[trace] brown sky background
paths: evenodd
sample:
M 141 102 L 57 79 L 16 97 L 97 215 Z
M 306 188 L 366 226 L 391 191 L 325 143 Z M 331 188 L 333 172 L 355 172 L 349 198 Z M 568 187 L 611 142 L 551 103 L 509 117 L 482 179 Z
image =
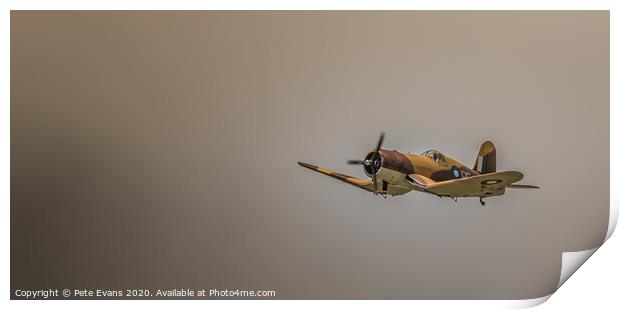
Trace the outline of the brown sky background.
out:
M 562 252 L 586 250 L 601 244 L 607 230 L 609 201 L 609 12 L 584 12 L 61 12 L 14 11 L 11 15 L 11 289 L 60 288 L 170 288 L 271 289 L 282 299 L 493 299 L 536 298 L 553 292 L 559 279 Z M 374 145 L 381 130 L 387 133 L 384 148 L 415 152 L 435 148 L 471 166 L 481 142 L 490 138 L 498 149 L 498 169 L 523 171 L 524 183 L 542 186 L 538 191 L 508 190 L 505 196 L 488 199 L 484 209 L 476 199 L 453 200 L 417 193 L 383 199 L 295 165 L 302 160 L 362 178 L 362 169 L 344 164 L 347 159 L 360 158 Z

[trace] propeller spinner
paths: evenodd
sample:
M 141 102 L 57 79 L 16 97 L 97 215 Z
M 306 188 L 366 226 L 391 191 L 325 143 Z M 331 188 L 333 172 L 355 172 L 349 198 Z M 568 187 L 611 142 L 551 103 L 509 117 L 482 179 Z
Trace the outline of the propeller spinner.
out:
M 385 133 L 381 132 L 379 139 L 373 153 L 372 153 L 364 160 L 351 160 L 347 161 L 348 164 L 357 165 L 364 165 L 365 170 L 368 171 L 370 170 L 372 178 L 373 184 L 373 189 L 375 194 L 377 194 L 378 187 L 377 176 L 378 169 L 381 167 L 381 157 L 379 152 L 384 140 Z

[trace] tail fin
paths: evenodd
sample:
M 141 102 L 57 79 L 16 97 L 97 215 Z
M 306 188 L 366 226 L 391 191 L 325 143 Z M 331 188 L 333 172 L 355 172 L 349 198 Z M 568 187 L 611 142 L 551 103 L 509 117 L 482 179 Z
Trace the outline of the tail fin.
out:
M 492 173 L 496 172 L 496 150 L 494 144 L 490 141 L 485 141 L 481 146 L 473 168 L 476 171 L 482 174 Z

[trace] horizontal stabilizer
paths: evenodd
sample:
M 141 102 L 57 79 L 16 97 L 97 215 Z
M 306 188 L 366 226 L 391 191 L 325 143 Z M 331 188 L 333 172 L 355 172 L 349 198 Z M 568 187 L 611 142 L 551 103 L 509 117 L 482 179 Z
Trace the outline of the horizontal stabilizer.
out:
M 478 175 L 470 177 L 450 180 L 440 182 L 436 182 L 425 187 L 426 190 L 440 196 L 461 197 L 484 197 L 490 192 L 501 191 L 504 187 L 508 187 L 512 184 L 519 181 L 523 178 L 523 174 L 516 171 L 504 171 Z
M 538 189 L 541 187 L 530 185 L 516 184 L 513 184 L 505 186 L 507 188 L 528 189 Z

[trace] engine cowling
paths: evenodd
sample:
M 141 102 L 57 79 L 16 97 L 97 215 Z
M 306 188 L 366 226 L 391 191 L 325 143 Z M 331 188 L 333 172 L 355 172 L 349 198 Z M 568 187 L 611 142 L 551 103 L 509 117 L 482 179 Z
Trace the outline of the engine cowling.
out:
M 414 168 L 408 158 L 403 154 L 397 151 L 393 150 L 392 151 L 386 150 L 379 150 L 379 158 L 373 158 L 374 152 L 369 152 L 366 156 L 364 160 L 364 172 L 370 177 L 372 177 L 373 164 L 375 172 L 379 175 L 383 167 L 384 168 L 401 173 L 405 175 L 414 173 Z

